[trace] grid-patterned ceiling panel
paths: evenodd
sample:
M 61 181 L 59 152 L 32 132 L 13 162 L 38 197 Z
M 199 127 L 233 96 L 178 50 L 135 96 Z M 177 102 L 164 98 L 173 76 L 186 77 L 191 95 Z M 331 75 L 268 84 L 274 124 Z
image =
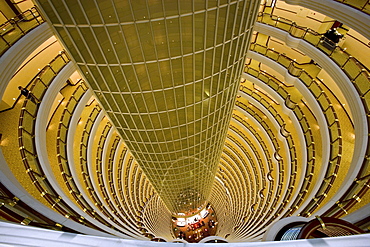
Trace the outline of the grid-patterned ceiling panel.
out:
M 135 157 L 164 202 L 172 213 L 194 213 L 204 206 L 210 193 L 224 143 L 239 83 L 239 79 L 244 63 L 244 59 L 259 1 L 255 0 L 220 0 L 216 1 L 162 0 L 123 1 L 118 0 L 38 0 L 40 5 L 49 17 L 59 36 L 71 54 Z

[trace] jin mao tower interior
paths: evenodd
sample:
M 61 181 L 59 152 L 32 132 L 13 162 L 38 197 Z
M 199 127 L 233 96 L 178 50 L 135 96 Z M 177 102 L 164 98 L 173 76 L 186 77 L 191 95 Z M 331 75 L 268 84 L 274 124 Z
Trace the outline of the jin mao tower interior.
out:
M 0 0 L 0 148 L 0 220 L 64 232 L 132 240 L 193 243 L 220 242 L 232 243 L 343 236 L 369 232 L 369 184 L 370 48 L 370 2 L 365 0 L 215 0 L 210 1 L 160 0 L 26 0 L 22 1 Z

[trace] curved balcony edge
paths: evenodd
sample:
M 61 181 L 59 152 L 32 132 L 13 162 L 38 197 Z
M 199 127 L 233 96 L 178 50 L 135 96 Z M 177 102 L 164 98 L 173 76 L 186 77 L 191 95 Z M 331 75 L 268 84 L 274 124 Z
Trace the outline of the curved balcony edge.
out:
M 314 10 L 320 13 L 330 17 L 339 21 L 350 27 L 360 33 L 368 39 L 370 39 L 370 15 L 367 14 L 361 11 L 349 6 L 335 1 L 329 0 L 282 0 L 288 4 L 297 5 Z
M 2 82 L 0 85 L 0 99 L 2 99 L 3 95 L 8 84 L 15 72 L 19 67 L 32 52 L 37 49 L 40 45 L 53 36 L 52 30 L 49 27 L 47 23 L 43 23 L 24 36 L 3 54 L 0 58 L 0 81 Z
M 301 39 L 293 37 L 287 32 L 261 23 L 256 23 L 255 31 L 268 35 L 270 35 L 281 40 L 291 47 L 298 49 L 306 54 L 314 60 L 334 79 L 347 100 L 353 118 L 352 118 L 355 128 L 355 145 L 353 157 L 353 162 L 347 176 L 346 181 L 338 191 L 337 195 L 333 197 L 333 202 L 334 204 L 347 189 L 358 173 L 361 167 L 366 151 L 368 143 L 368 129 L 367 116 L 362 102 L 353 84 L 345 74 L 340 67 L 335 64 L 328 56 L 305 41 Z M 326 207 L 322 207 L 327 209 Z
M 160 243 L 148 241 L 128 240 L 111 237 L 100 237 L 89 235 L 76 234 L 36 228 L 37 227 L 26 226 L 3 222 L 0 222 L 1 236 L 0 243 L 11 245 L 24 245 L 25 242 L 39 246 L 84 246 L 88 245 L 95 246 L 107 246 L 114 247 L 127 246 L 131 247 L 138 246 L 144 247 L 155 246 L 178 246 L 178 243 Z M 363 246 L 367 246 L 370 241 L 370 234 L 362 234 L 360 235 L 315 239 L 306 239 L 290 241 L 257 242 L 248 242 L 248 246 L 265 246 L 269 244 L 276 246 L 294 247 L 295 246 L 307 247 L 318 246 L 318 245 L 331 247 L 342 246 L 351 246 L 356 247 Z M 219 246 L 219 243 L 197 243 L 197 246 L 203 247 L 208 246 Z M 245 243 L 228 243 L 227 246 L 238 246 L 245 245 Z

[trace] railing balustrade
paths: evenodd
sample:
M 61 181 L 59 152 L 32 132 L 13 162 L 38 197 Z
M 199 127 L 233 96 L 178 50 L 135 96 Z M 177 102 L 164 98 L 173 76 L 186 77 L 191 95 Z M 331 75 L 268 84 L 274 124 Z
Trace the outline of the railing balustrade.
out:
M 70 207 L 68 205 L 57 193 L 51 185 L 44 173 L 38 158 L 35 143 L 35 125 L 36 117 L 39 107 L 39 103 L 30 99 L 25 98 L 19 120 L 19 141 L 20 151 L 26 171 L 32 182 L 38 190 L 43 198 L 51 205 L 48 205 L 64 216 L 94 229 L 98 229 L 94 225 L 87 221 Z M 30 92 L 40 101 L 41 101 L 46 91 L 59 71 L 70 61 L 64 52 L 62 52 L 55 58 L 35 76 L 29 84 Z
M 7 21 L 0 26 L 0 56 L 4 54 L 8 49 L 22 37 L 34 28 L 45 22 L 45 21 L 42 17 L 35 6 L 30 9 L 25 11 L 19 15 Z
M 274 26 L 289 32 L 292 36 L 303 39 L 326 54 L 340 67 L 353 83 L 364 105 L 367 115 L 367 120 L 370 124 L 370 70 L 362 64 L 355 58 L 349 54 L 346 50 L 338 46 L 331 50 L 323 46 L 321 42 L 322 35 L 308 28 L 297 26 L 293 21 L 266 13 L 259 13 L 258 20 L 259 22 Z M 339 217 L 344 214 L 347 214 L 349 209 L 355 204 L 360 201 L 359 197 L 364 195 L 369 188 L 370 180 L 368 170 L 368 160 L 370 156 L 370 151 L 368 151 L 365 156 L 361 169 L 355 181 L 362 181 L 360 182 L 353 182 L 349 189 L 341 199 L 337 201 L 335 205 L 326 212 L 324 216 L 330 216 Z M 361 7 L 362 12 L 365 8 L 367 12 L 369 6 L 368 1 Z M 354 6 L 359 2 L 350 0 L 349 0 L 348 4 Z M 309 83 L 308 78 L 304 78 L 304 76 L 300 76 L 300 79 L 304 82 Z M 311 205 L 317 208 L 317 203 L 312 202 Z M 331 117 L 334 128 L 336 128 L 336 124 Z
M 279 150 L 279 144 L 274 134 L 273 133 L 266 124 L 262 124 L 264 121 L 259 115 L 252 110 L 248 110 L 250 109 L 242 103 L 237 101 L 237 105 L 250 114 L 258 121 L 260 122 L 262 126 L 263 126 L 268 134 L 270 139 L 272 142 L 275 149 L 275 150 Z M 283 185 L 284 177 L 284 163 L 282 159 L 278 159 L 279 170 L 281 171 L 278 177 L 279 181 L 279 187 Z M 284 210 L 284 207 L 289 200 L 289 197 L 293 194 L 287 193 L 281 201 L 284 202 L 281 206 L 276 213 L 277 214 L 281 213 L 282 210 Z M 297 168 L 297 164 L 296 161 L 292 161 L 293 166 L 292 173 L 293 175 Z M 290 180 L 289 188 L 290 187 L 292 188 L 294 182 L 294 178 Z M 238 120 L 239 117 L 235 114 L 233 114 L 233 119 Z M 247 123 L 242 119 L 241 118 L 239 122 L 240 122 L 245 125 Z M 275 200 L 279 200 L 281 198 L 275 198 Z M 271 207 L 270 210 L 272 210 Z M 281 192 L 281 187 L 280 190 Z
M 326 118 L 329 125 L 337 126 L 338 128 L 329 129 L 329 131 L 333 131 L 333 133 L 330 133 L 331 141 L 331 150 L 335 150 L 337 152 L 331 152 L 330 159 L 334 159 L 336 157 L 341 154 L 341 142 L 336 142 L 340 136 L 340 132 L 339 121 L 336 121 L 337 117 L 333 107 L 327 108 L 325 103 L 329 100 L 327 96 L 323 102 L 321 102 L 318 100 Z M 299 73 L 300 75 L 305 74 L 307 78 L 310 78 L 310 82 L 307 86 L 315 96 L 318 99 L 324 92 L 317 83 L 305 70 Z M 290 94 L 280 85 L 284 85 L 274 77 L 270 76 L 271 80 L 267 80 L 267 85 L 271 85 L 278 90 L 274 90 L 279 93 L 283 98 L 290 97 Z M 317 193 L 314 201 L 305 208 L 303 212 L 309 213 L 316 209 L 320 203 L 327 195 Z M 246 72 L 257 77 L 258 79 L 260 74 L 264 74 L 263 77 L 266 80 L 267 73 L 256 70 L 250 67 L 246 67 Z M 309 165 L 314 161 L 313 156 L 313 148 L 309 148 L 308 159 L 307 161 Z M 334 176 L 330 178 L 331 184 L 327 185 L 322 184 L 322 187 L 326 187 L 331 186 L 334 181 L 336 177 Z M 312 169 L 309 167 L 306 172 L 305 177 L 311 178 L 308 175 Z M 306 188 L 301 188 L 301 192 L 306 190 Z M 279 62 L 278 58 L 281 56 L 275 56 Z M 334 163 L 329 165 L 329 170 L 331 165 L 335 165 Z M 341 162 L 338 158 L 337 162 Z M 308 186 L 307 182 L 304 186 Z M 288 67 L 292 65 L 289 63 Z M 249 71 L 253 71 L 251 74 Z M 312 87 L 313 84 L 316 87 Z M 296 107 L 292 108 L 295 109 Z
M 370 14 L 370 1 L 368 0 L 358 1 L 360 0 L 334 0 L 334 1 L 342 3 L 350 6 L 359 10 L 360 10 L 365 13 Z
M 333 60 L 347 75 L 355 84 L 360 83 L 364 83 L 366 80 L 367 82 L 366 86 L 370 81 L 370 73 L 369 69 L 360 62 L 354 57 L 350 55 L 346 49 L 336 45 L 334 49 L 328 49 L 323 45 L 322 40 L 323 35 L 309 28 L 298 26 L 295 22 L 282 17 L 265 13 L 258 13 L 257 21 L 268 25 L 273 26 L 288 32 L 288 33 L 294 37 L 302 39 L 306 41 L 323 52 Z M 284 64 L 282 61 L 279 63 Z M 268 56 L 270 54 L 265 54 Z M 255 51 L 259 52 L 258 50 Z
M 300 107 L 297 104 L 297 107 L 294 107 L 293 111 L 296 115 L 299 120 L 302 129 L 305 137 L 306 143 L 306 148 L 308 153 L 308 157 L 312 157 L 314 152 L 314 144 L 312 132 L 309 124 Z M 266 107 L 278 122 L 281 129 L 284 129 L 284 121 L 277 111 L 263 98 L 258 99 L 258 101 Z M 289 145 L 291 159 L 295 161 L 295 155 L 296 149 L 295 151 L 294 144 L 289 136 L 288 136 L 287 140 Z M 308 190 L 310 184 L 313 177 L 309 177 L 303 181 L 305 181 L 304 185 L 301 188 L 301 194 Z M 255 98 L 255 95 L 252 90 L 246 87 L 241 84 L 240 90 Z M 311 159 L 307 162 L 308 166 L 308 171 L 313 172 L 314 161 Z M 298 202 L 292 204 L 291 210 L 301 203 L 303 199 L 301 196 L 297 201 Z M 263 77 L 266 78 L 268 77 Z
M 68 189 L 68 192 L 73 196 L 77 203 L 86 213 L 100 221 L 104 224 L 104 220 L 100 217 L 94 213 L 94 210 L 89 204 L 82 196 L 75 182 L 71 171 L 69 166 L 67 152 L 67 137 L 71 119 L 76 108 L 83 95 L 84 95 L 88 88 L 83 81 L 79 81 L 72 95 L 68 99 L 67 103 L 63 110 L 61 118 L 59 122 L 58 132 L 57 137 L 57 158 L 60 170 L 64 181 Z

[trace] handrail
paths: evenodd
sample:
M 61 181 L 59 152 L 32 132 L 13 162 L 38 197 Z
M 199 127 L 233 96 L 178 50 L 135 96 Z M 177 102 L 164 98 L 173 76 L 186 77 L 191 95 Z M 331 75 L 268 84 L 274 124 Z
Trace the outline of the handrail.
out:
M 262 184 L 257 188 L 257 191 L 262 191 L 267 188 L 267 195 L 265 195 L 263 200 L 266 202 L 269 202 L 270 205 L 276 203 L 280 199 L 275 197 L 272 201 L 272 191 L 275 190 L 274 186 L 275 184 L 271 181 L 267 184 L 266 180 L 262 180 Z M 230 129 L 231 129 L 241 137 L 243 141 L 247 142 L 249 147 L 253 149 L 257 159 L 259 160 L 258 165 L 263 163 L 262 159 L 259 155 L 252 142 L 240 131 L 238 127 L 233 127 L 235 126 L 230 125 Z M 257 212 L 259 216 L 262 212 L 266 215 L 267 208 L 269 203 L 264 203 L 257 205 L 260 207 L 256 208 L 256 212 L 253 217 L 254 217 L 254 221 L 245 222 L 244 226 L 249 225 L 256 225 L 255 220 L 261 220 L 263 218 L 256 215 Z M 253 160 L 249 156 L 247 150 L 232 136 L 228 135 L 228 139 L 232 140 L 242 151 L 247 156 L 249 160 Z M 254 166 L 252 161 L 250 161 L 253 169 L 253 174 L 257 172 L 257 171 L 261 174 L 267 174 L 263 166 L 259 166 L 258 169 Z M 269 172 L 274 169 L 270 169 L 272 166 L 272 161 L 268 158 L 266 163 L 270 163 L 269 168 Z M 241 118 L 234 113 L 233 119 L 239 122 L 238 118 Z M 271 157 L 269 150 L 262 149 L 267 152 L 266 157 Z M 234 151 L 235 155 L 239 155 L 239 152 L 235 151 L 232 147 L 228 147 Z M 264 142 L 259 135 L 259 143 Z M 276 191 L 282 185 L 278 183 Z M 249 129 L 251 126 L 247 127 L 244 123 L 240 123 Z M 252 213 L 248 208 L 245 212 Z M 238 197 L 237 201 L 241 201 L 243 199 Z M 240 185 L 234 185 L 239 189 Z M 244 218 L 248 215 L 243 215 Z M 246 203 L 245 201 L 241 203 Z M 238 164 L 238 162 L 235 163 Z
M 325 107 L 319 99 L 318 102 L 324 113 L 324 115 L 327 120 L 328 124 L 333 124 L 337 125 L 337 129 L 333 130 L 329 127 L 330 137 L 330 141 L 333 145 L 337 143 L 341 148 L 341 142 L 337 142 L 337 140 L 341 140 L 340 133 L 336 134 L 335 130 L 340 131 L 339 121 L 330 120 L 328 117 L 327 113 L 329 113 L 328 109 L 331 109 L 331 113 L 333 114 L 334 119 L 337 119 L 335 111 L 333 107 L 332 108 L 330 102 L 327 104 L 331 107 L 325 108 Z M 330 165 L 328 169 L 330 169 L 331 164 L 332 165 L 337 165 L 339 164 L 341 160 L 339 159 L 334 159 L 337 157 L 341 155 L 342 150 L 343 149 L 339 148 L 335 152 L 331 151 L 330 154 L 330 161 L 334 161 L 329 164 Z M 308 208 L 308 206 L 304 209 L 312 212 L 318 206 L 321 201 L 323 201 L 326 196 L 322 193 L 316 193 L 316 198 L 315 203 L 310 210 Z M 264 74 L 264 76 L 267 76 L 265 72 L 258 71 L 248 66 L 246 72 L 250 74 L 249 71 L 255 71 L 251 74 L 258 78 L 259 77 L 255 75 L 257 72 L 257 75 Z M 312 85 L 316 81 L 308 75 L 307 72 L 303 72 L 310 78 L 310 84 L 308 85 L 305 83 L 311 91 L 310 85 Z M 328 189 L 330 186 L 334 181 L 336 177 L 337 176 L 331 176 L 330 178 L 330 182 L 327 186 Z M 320 94 L 315 96 L 316 100 L 317 99 L 323 95 L 325 95 L 323 90 L 319 90 Z M 277 92 L 284 98 L 288 96 L 286 90 L 282 96 L 277 89 Z M 305 177 L 308 177 L 309 173 L 307 170 L 306 173 Z M 320 192 L 322 189 L 324 185 L 321 185 L 320 189 L 318 191 Z M 293 102 L 291 102 L 292 104 L 296 106 L 297 104 Z M 276 80 L 278 79 L 274 78 L 274 82 L 278 81 Z M 313 94 L 315 95 L 314 91 Z M 299 79 L 301 79 L 300 76 Z M 328 100 L 328 98 L 325 99 Z M 310 162 L 310 160 L 307 161 Z M 327 192 L 326 189 L 325 192 Z
M 122 155 L 126 155 L 128 152 L 127 148 L 126 147 L 120 158 L 120 161 L 122 161 L 122 163 L 120 162 L 118 169 L 120 171 L 118 174 L 118 181 L 120 181 L 122 185 L 122 187 L 125 186 L 125 190 L 118 188 L 121 200 L 128 201 L 128 194 L 123 192 L 126 191 L 127 191 L 129 182 L 129 174 L 130 168 L 133 164 L 134 162 L 134 158 L 130 155 L 126 164 L 124 165 L 123 159 L 124 161 L 124 156 Z M 134 216 L 134 215 L 127 204 L 126 203 L 122 203 L 123 206 L 126 212 L 132 216 Z M 124 169 L 124 171 L 121 170 Z
M 121 231 L 113 226 L 97 213 L 96 212 L 82 195 L 76 183 L 71 171 L 68 163 L 67 148 L 67 139 L 68 135 L 69 127 L 71 123 L 72 117 L 77 107 L 79 102 L 86 92 L 88 88 L 82 80 L 76 86 L 76 87 L 63 110 L 61 118 L 59 122 L 57 141 L 57 151 L 58 155 L 57 157 L 60 170 L 62 174 L 63 179 L 68 188 L 69 192 L 73 197 L 78 205 L 90 216 L 94 218 L 104 225 L 117 231 Z M 99 106 L 96 106 L 90 114 L 90 116 L 97 111 L 94 109 L 99 109 L 97 112 L 99 113 L 101 109 Z M 129 232 L 131 231 L 127 229 L 124 226 L 114 219 L 113 221 Z M 98 206 L 98 207 L 103 213 L 107 213 L 105 208 L 103 209 Z M 93 200 L 94 203 L 101 204 L 98 202 Z M 95 118 L 99 114 L 94 114 Z M 108 215 L 107 218 L 113 218 Z M 94 199 L 98 197 L 90 197 Z M 91 121 L 90 117 L 88 122 Z
M 362 3 L 362 4 L 357 0 L 334 0 L 334 1 L 350 6 L 363 12 L 367 14 L 370 14 L 370 1 L 368 0 L 367 1 Z
M 367 115 L 367 121 L 370 125 L 370 73 L 369 69 L 356 59 L 349 54 L 346 50 L 338 46 L 336 46 L 332 51 L 324 47 L 321 42 L 321 34 L 318 33 L 308 28 L 297 26 L 295 23 L 284 18 L 282 23 L 279 18 L 280 17 L 264 13 L 259 13 L 257 21 L 279 28 L 288 32 L 294 37 L 303 39 L 326 54 L 340 67 L 353 83 L 364 105 Z M 352 207 L 356 203 L 360 201 L 360 197 L 364 195 L 369 188 L 370 180 L 367 173 L 368 160 L 370 159 L 369 143 L 362 166 L 355 180 L 345 194 L 338 200 L 334 206 L 327 210 L 324 216 L 330 216 L 339 217 L 344 214 L 346 214 L 348 209 Z M 271 20 L 273 24 L 267 22 Z
M 0 202 L 3 205 L 10 205 L 1 208 L 0 211 L 5 211 L 6 215 L 10 215 L 11 219 L 8 218 L 8 220 L 22 224 L 33 226 L 60 231 L 75 232 L 75 231 L 50 219 L 31 207 L 29 205 L 18 198 L 12 193 L 0 182 Z
M 289 57 L 284 53 L 280 53 L 276 51 L 272 48 L 253 42 L 250 46 L 250 50 L 261 54 L 277 62 L 286 68 L 290 74 L 296 77 L 305 77 L 307 76 L 303 74 L 308 74 L 308 69 L 307 68 L 311 66 L 317 68 L 321 71 L 321 67 L 317 64 L 311 61 L 312 62 L 306 63 L 299 63 Z M 311 72 L 309 75 L 310 78 L 314 78 L 316 74 Z M 329 88 L 324 85 L 323 85 L 326 89 L 330 90 Z M 337 99 L 337 96 L 333 94 L 332 96 Z M 327 103 L 327 107 L 329 107 L 329 103 Z M 349 117 L 348 113 L 346 112 L 347 116 Z
M 260 191 L 264 185 L 260 184 L 258 180 L 253 178 L 258 178 L 258 176 L 252 176 L 258 174 L 263 174 L 262 170 L 258 172 L 257 166 L 254 166 L 252 161 L 253 161 L 252 155 L 247 152 L 240 152 L 229 142 L 225 142 L 225 149 L 223 155 L 228 156 L 228 159 L 232 160 L 234 164 L 238 164 L 234 167 L 225 164 L 229 164 L 225 161 L 223 172 L 220 177 L 221 180 L 228 184 L 229 191 L 229 195 L 233 201 L 238 202 L 239 205 L 234 205 L 234 210 L 236 209 L 243 213 L 243 217 L 252 217 L 253 212 L 250 209 L 249 203 L 254 200 L 253 195 L 257 197 L 257 193 L 253 193 L 253 191 Z M 243 151 L 245 151 L 245 147 L 232 137 L 228 136 L 229 139 Z M 243 181 L 245 177 L 249 177 L 254 180 L 254 182 L 250 181 Z M 252 164 L 249 167 L 246 160 L 249 160 L 249 164 Z M 234 176 L 236 180 L 229 178 Z M 238 131 L 237 126 L 234 130 Z M 242 158 L 245 154 L 246 159 Z M 255 146 L 249 141 L 251 143 L 251 147 Z M 241 176 L 238 174 L 242 174 Z M 240 186 L 244 185 L 244 187 Z
M 34 100 L 25 98 L 19 120 L 19 129 L 18 133 L 19 137 L 19 143 L 21 156 L 27 173 L 35 186 L 50 205 L 50 207 L 54 209 L 64 216 L 89 227 L 97 229 L 94 225 L 87 221 L 73 210 L 57 193 L 48 181 L 39 162 L 38 156 L 36 152 L 35 127 L 36 116 L 39 108 L 39 103 Z M 61 52 L 58 56 L 51 61 L 47 66 L 43 68 L 31 82 L 30 91 L 38 100 L 42 100 L 43 97 L 49 86 L 62 68 L 70 61 L 64 52 Z
M 305 130 L 302 125 L 302 131 L 303 129 L 305 139 L 306 139 L 308 150 L 307 161 L 308 167 L 306 171 L 305 180 L 301 188 L 299 193 L 306 194 L 305 192 L 310 185 L 312 180 L 312 176 L 310 176 L 314 167 L 315 160 L 314 158 L 314 148 L 313 150 L 314 143 L 311 130 L 308 126 Z M 290 97 L 289 93 L 284 89 L 283 83 L 278 80 L 274 77 L 265 72 L 255 70 L 249 67 L 247 73 L 248 73 L 257 78 L 264 81 L 268 85 L 277 88 L 281 88 L 276 92 L 280 92 L 280 95 L 285 99 L 287 99 L 283 97 Z M 298 105 L 298 104 L 292 109 L 298 119 L 306 118 Z M 295 205 L 300 204 L 303 198 L 297 198 L 290 208 L 294 208 Z M 279 214 L 285 209 L 285 203 L 284 206 L 280 205 L 281 206 L 277 209 Z M 270 223 L 275 219 L 271 218 L 270 220 L 263 223 L 268 224 Z M 270 212 L 271 211 L 276 208 L 270 208 Z M 291 213 L 289 211 L 285 214 Z M 268 82 L 270 80 L 272 84 Z M 251 73 L 249 72 L 254 71 Z
M 57 135 L 57 158 L 59 167 L 64 181 L 68 189 L 70 194 L 76 199 L 77 203 L 83 208 L 86 213 L 92 217 L 97 217 L 92 213 L 93 209 L 89 205 L 83 198 L 79 198 L 80 192 L 77 186 L 74 181 L 72 174 L 69 168 L 68 162 L 67 151 L 67 139 L 68 131 L 73 112 L 77 106 L 77 103 L 85 93 L 87 89 L 83 82 L 79 82 L 79 84 L 76 88 L 71 97 L 73 100 L 68 100 L 68 102 L 64 109 L 59 123 Z M 82 90 L 82 94 L 77 92 Z M 73 109 L 67 110 L 72 107 Z
M 99 140 L 98 144 L 97 153 L 95 160 L 97 177 L 101 193 L 106 204 L 109 208 L 111 213 L 117 218 L 121 220 L 121 222 L 127 222 L 128 218 L 123 217 L 121 214 L 122 212 L 118 213 L 110 199 L 110 194 L 108 193 L 105 185 L 110 183 L 105 183 L 103 176 L 103 154 L 104 147 L 108 145 L 107 142 L 109 134 L 113 126 L 108 122 L 104 128 Z M 109 147 L 113 152 L 112 156 L 117 148 L 119 143 L 120 137 L 119 139 L 118 135 L 114 141 L 113 146 Z M 123 224 L 122 227 L 132 234 L 140 234 L 139 231 L 135 233 L 132 229 L 128 229 Z M 116 219 L 113 219 L 114 222 L 121 225 Z
M 313 140 L 313 136 L 311 128 L 309 123 L 304 115 L 303 111 L 301 109 L 298 104 L 294 107 L 293 112 L 296 116 L 302 129 L 306 143 L 306 148 L 308 152 L 307 156 L 307 160 L 308 168 L 306 172 L 304 183 L 301 188 L 300 192 L 302 195 L 294 201 L 297 201 L 289 208 L 292 209 L 296 205 L 300 203 L 303 199 L 303 195 L 307 191 L 312 180 L 312 176 L 306 175 L 312 173 L 314 166 L 315 160 L 311 157 L 314 157 L 314 148 L 315 144 Z M 272 115 L 277 119 L 282 118 L 278 113 L 274 114 L 270 109 L 275 109 L 268 104 L 264 107 L 269 110 Z M 241 85 L 240 90 L 246 93 L 252 97 L 254 93 L 250 90 L 247 90 L 246 86 Z M 293 144 L 291 144 L 289 149 L 292 157 L 294 157 L 295 148 Z M 281 129 L 285 128 L 283 120 L 278 122 Z M 288 139 L 288 144 L 290 144 L 289 141 L 291 139 Z M 273 78 L 270 74 L 269 77 Z M 259 102 L 263 105 L 261 101 Z M 267 73 L 264 75 L 268 75 Z M 292 149 L 293 146 L 293 151 Z
M 288 32 L 292 36 L 306 41 L 323 52 L 331 58 L 347 75 L 352 81 L 356 81 L 360 77 L 365 76 L 369 82 L 370 80 L 370 70 L 354 57 L 350 55 L 346 49 L 339 46 L 335 46 L 335 48 L 331 50 L 327 48 L 323 45 L 322 40 L 323 35 L 309 28 L 305 27 L 299 26 L 293 21 L 278 16 L 260 12 L 257 17 L 257 21 L 268 25 L 273 26 Z M 362 74 L 366 72 L 367 76 Z
M 114 158 L 116 154 L 117 149 L 121 139 L 117 136 L 116 137 L 112 147 L 109 153 L 109 158 L 107 163 L 108 167 L 107 173 L 108 177 L 108 182 L 105 184 L 108 184 L 109 189 L 117 208 L 120 210 L 120 214 L 124 214 L 124 219 L 128 221 L 132 226 L 136 226 L 136 225 L 132 220 L 132 219 L 136 218 L 131 215 L 130 214 L 130 218 L 127 212 L 123 210 L 120 200 L 119 200 L 114 181 L 114 176 L 113 172 L 114 168 Z M 127 149 L 125 148 L 121 151 L 121 155 L 123 155 L 127 154 Z M 105 197 L 107 197 L 108 199 L 108 193 L 104 191 L 103 193 L 107 194 Z M 106 203 L 112 204 L 110 200 Z M 112 205 L 109 206 L 112 208 Z
M 252 110 L 251 110 L 242 103 L 237 101 L 236 105 L 240 107 L 253 116 L 257 121 L 261 123 L 261 126 L 265 129 L 271 140 L 276 151 L 275 150 L 275 155 L 278 154 L 278 150 L 280 150 L 279 145 L 277 139 L 274 135 L 273 133 L 263 119 L 256 113 Z M 295 180 L 294 175 L 297 169 L 297 164 L 296 160 L 292 160 L 292 165 L 291 176 L 289 177 L 293 178 L 289 180 L 289 183 L 288 188 L 293 188 L 293 184 Z M 284 165 L 282 159 L 277 159 L 279 166 L 280 171 L 282 171 L 279 175 L 279 179 L 283 179 L 284 175 L 283 170 L 284 172 Z M 291 195 L 292 197 L 292 193 L 286 193 L 282 201 L 288 202 Z M 283 209 L 284 211 L 284 207 L 280 207 L 278 210 L 277 214 L 280 214 Z M 236 117 L 234 113 L 233 118 Z
M 83 180 L 88 193 L 95 205 L 105 216 L 124 229 L 130 234 L 137 235 L 141 233 L 136 232 L 121 223 L 116 219 L 118 219 L 122 222 L 127 222 L 132 223 L 132 219 L 136 216 L 129 215 L 123 211 L 119 212 L 115 209 L 112 203 L 109 199 L 110 197 L 106 191 L 105 187 L 101 187 L 104 184 L 101 164 L 102 160 L 101 157 L 103 149 L 104 143 L 108 133 L 112 126 L 110 122 L 108 122 L 104 129 L 99 141 L 98 149 L 98 153 L 95 158 L 97 162 L 95 167 L 97 172 L 97 176 L 99 188 L 102 194 L 103 198 L 98 194 L 94 187 L 93 183 L 91 179 L 93 175 L 90 176 L 89 166 L 87 163 L 87 154 L 88 150 L 87 145 L 91 136 L 91 132 L 93 128 L 93 124 L 98 117 L 101 112 L 101 108 L 98 104 L 90 114 L 87 120 L 81 137 L 80 146 L 80 165 L 82 172 Z M 104 200 L 107 205 L 110 208 L 109 212 L 104 205 L 102 200 Z M 97 216 L 96 212 L 94 216 Z M 123 216 L 120 214 L 124 214 Z
M 248 166 L 245 161 L 245 160 L 240 158 L 241 153 L 234 150 L 226 141 L 225 146 L 232 150 L 232 152 L 225 148 L 223 155 L 229 157 L 229 159 L 233 160 L 237 167 L 230 167 L 226 161 L 221 163 L 224 169 L 220 168 L 223 171 L 220 175 L 220 180 L 224 181 L 228 180 L 228 182 L 232 183 L 233 179 L 229 179 L 231 171 L 237 168 L 242 176 L 236 176 L 240 179 L 240 183 L 244 177 L 250 177 L 254 182 L 249 181 L 244 183 L 246 191 L 252 192 L 246 194 L 246 198 L 242 198 L 246 201 L 238 200 L 235 201 L 240 201 L 243 206 L 247 206 L 247 210 L 239 210 L 247 214 L 245 215 L 249 215 L 252 213 L 249 209 L 249 203 L 253 200 L 252 196 L 256 194 L 253 192 L 257 186 L 257 191 L 260 185 L 253 175 L 256 171 L 256 167 L 253 164 L 253 162 L 249 162 L 253 165 Z M 248 152 L 244 152 L 243 155 L 246 155 L 248 160 L 253 160 Z M 239 156 L 239 159 L 234 158 L 234 154 Z M 251 126 L 246 126 L 247 129 Z M 230 190 L 235 191 L 236 190 Z
M 35 6 L 10 19 L 0 25 L 0 57 L 15 43 L 26 34 L 33 29 L 41 24 L 45 22 L 45 21 L 40 14 Z

